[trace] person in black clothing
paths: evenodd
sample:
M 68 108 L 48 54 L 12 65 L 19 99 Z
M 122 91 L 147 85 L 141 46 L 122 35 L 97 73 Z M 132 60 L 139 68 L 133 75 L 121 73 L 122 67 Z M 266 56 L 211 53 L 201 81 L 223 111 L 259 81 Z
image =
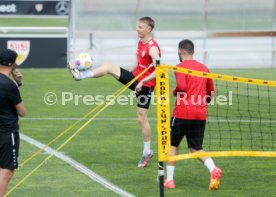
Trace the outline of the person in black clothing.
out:
M 9 183 L 13 175 L 14 171 L 18 166 L 19 137 L 19 131 L 18 116 L 24 117 L 25 113 L 25 108 L 21 98 L 20 93 L 18 88 L 22 83 L 22 75 L 20 71 L 16 68 L 16 63 L 17 53 L 12 50 L 8 49 L 0 52 L 0 197 L 4 196 Z M 12 76 L 13 80 L 9 78 Z

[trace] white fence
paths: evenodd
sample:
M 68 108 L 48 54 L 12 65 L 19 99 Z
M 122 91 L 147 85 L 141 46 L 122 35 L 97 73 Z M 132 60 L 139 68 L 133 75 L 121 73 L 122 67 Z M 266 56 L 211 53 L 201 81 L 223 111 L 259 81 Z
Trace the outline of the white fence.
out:
M 203 62 L 210 68 L 241 68 L 276 67 L 275 53 L 276 43 L 275 37 L 276 25 L 276 0 L 235 0 L 231 1 L 223 0 L 173 0 L 169 1 L 161 0 L 154 0 L 150 1 L 140 0 L 135 1 L 121 0 L 112 2 L 107 0 L 80 0 L 77 4 L 73 1 L 70 17 L 70 54 L 72 59 L 79 53 L 84 51 L 89 52 L 93 55 L 97 66 L 103 63 L 110 62 L 124 66 L 130 66 L 135 62 L 135 58 L 137 43 L 137 36 L 135 31 L 136 21 L 140 16 L 152 16 L 156 21 L 156 28 L 154 32 L 154 37 L 160 45 L 162 52 L 162 62 L 169 64 L 178 64 L 177 48 L 178 42 L 183 39 L 192 39 L 195 43 L 195 58 Z

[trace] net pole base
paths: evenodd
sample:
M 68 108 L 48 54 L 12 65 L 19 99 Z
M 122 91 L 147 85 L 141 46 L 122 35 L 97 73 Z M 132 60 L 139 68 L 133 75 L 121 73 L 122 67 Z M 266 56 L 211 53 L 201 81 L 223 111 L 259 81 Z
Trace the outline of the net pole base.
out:
M 164 169 L 164 162 L 158 162 L 158 173 L 159 183 L 160 197 L 164 197 L 165 196 L 164 193 L 164 172 L 165 174 Z

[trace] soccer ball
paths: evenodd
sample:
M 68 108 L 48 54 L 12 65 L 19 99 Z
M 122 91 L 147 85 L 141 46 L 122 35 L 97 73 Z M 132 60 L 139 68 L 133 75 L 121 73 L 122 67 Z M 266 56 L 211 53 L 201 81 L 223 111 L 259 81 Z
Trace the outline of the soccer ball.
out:
M 92 57 L 87 53 L 82 53 L 78 55 L 75 61 L 75 66 L 78 70 L 82 71 L 90 69 L 92 66 Z

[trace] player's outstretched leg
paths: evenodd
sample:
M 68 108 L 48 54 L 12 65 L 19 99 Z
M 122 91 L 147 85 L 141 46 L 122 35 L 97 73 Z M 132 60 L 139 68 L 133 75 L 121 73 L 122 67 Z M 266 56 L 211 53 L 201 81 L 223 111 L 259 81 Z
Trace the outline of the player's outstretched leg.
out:
M 112 76 L 116 79 L 118 80 L 120 77 L 121 72 L 121 68 L 119 66 L 112 64 L 103 64 L 102 66 L 92 69 L 94 68 L 90 68 L 86 70 L 80 70 L 74 66 L 74 65 L 69 62 L 68 61 L 67 67 L 69 71 L 73 76 L 73 78 L 77 81 L 78 81 L 85 78 L 96 78 L 101 77 L 108 74 Z
M 80 72 L 76 67 L 75 69 L 75 65 L 74 67 L 70 62 L 67 63 L 67 67 L 69 71 L 69 73 L 70 71 L 72 75 L 75 80 L 77 81 L 81 80 L 81 77 Z

